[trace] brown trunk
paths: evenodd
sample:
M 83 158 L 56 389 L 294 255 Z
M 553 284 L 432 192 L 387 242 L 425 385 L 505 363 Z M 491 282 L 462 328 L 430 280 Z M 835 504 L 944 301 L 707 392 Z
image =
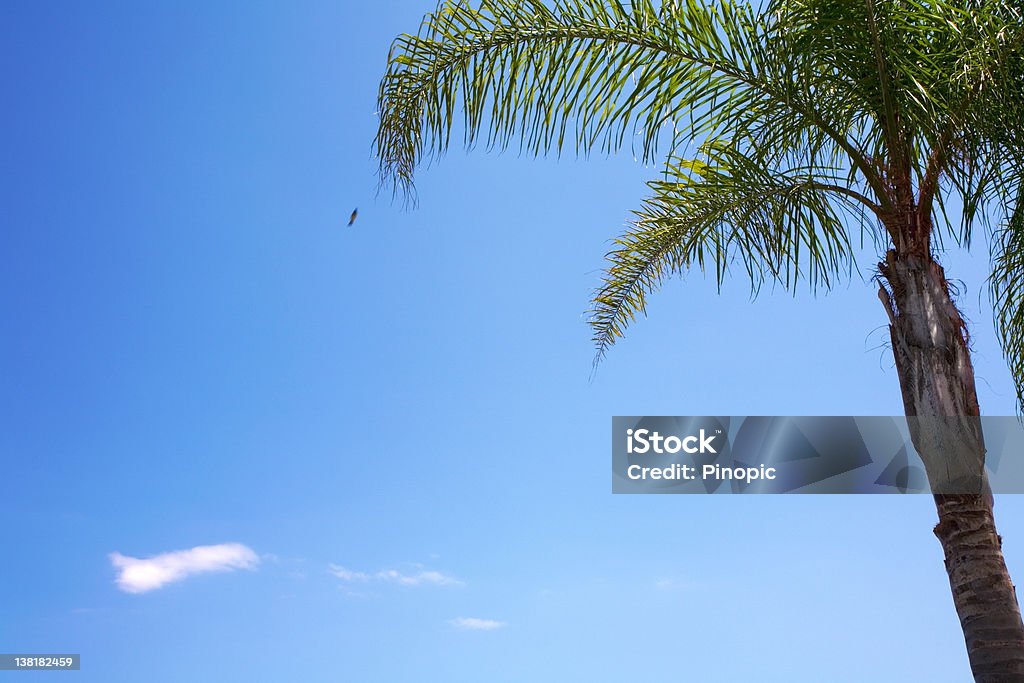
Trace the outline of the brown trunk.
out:
M 960 619 L 975 680 L 980 683 L 1007 683 L 1024 681 L 1024 629 L 1014 587 L 1007 571 L 1001 549 L 1001 538 L 996 531 L 993 518 L 991 498 L 977 495 L 936 495 L 940 522 L 933 530 L 944 548 L 946 568 L 957 612 Z
M 985 449 L 966 328 L 951 298 L 942 267 L 919 244 L 901 251 L 890 250 L 878 268 L 891 289 L 881 288 L 879 293 L 889 315 L 892 346 L 913 442 L 924 463 L 937 506 L 939 522 L 934 531 L 942 545 L 955 607 L 959 616 L 975 681 L 982 683 L 1024 682 L 1024 626 L 1015 592 L 1004 561 L 993 518 L 993 502 L 983 471 Z

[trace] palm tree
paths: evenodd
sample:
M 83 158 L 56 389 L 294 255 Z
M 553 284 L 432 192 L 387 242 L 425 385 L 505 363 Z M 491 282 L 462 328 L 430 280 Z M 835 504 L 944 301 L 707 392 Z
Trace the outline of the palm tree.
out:
M 938 513 L 936 528 L 976 681 L 1024 681 L 1024 626 L 993 521 L 993 503 L 981 466 L 985 453 L 967 331 L 935 253 L 944 239 L 969 248 L 976 227 L 984 227 L 992 247 L 994 319 L 1010 366 L 1024 400 L 1024 28 L 1018 5 L 992 0 L 767 0 L 756 6 L 719 0 L 711 8 L 696 0 L 631 0 L 479 0 L 476 9 L 465 1 L 445 2 L 425 18 L 418 34 L 397 37 L 380 88 L 377 148 L 382 182 L 413 201 L 413 174 L 424 155 L 447 150 L 455 124 L 462 124 L 465 144 L 504 148 L 515 139 L 527 153 L 614 151 L 629 143 L 645 159 L 665 164 L 628 230 L 616 240 L 595 298 L 591 322 L 599 360 L 645 307 L 646 299 L 666 277 L 695 268 L 713 272 L 720 285 L 728 267 L 742 266 L 756 291 L 765 282 L 828 288 L 852 271 L 855 238 L 869 238 L 883 254 L 874 277 L 890 324 L 892 349 L 914 444 L 925 463 Z

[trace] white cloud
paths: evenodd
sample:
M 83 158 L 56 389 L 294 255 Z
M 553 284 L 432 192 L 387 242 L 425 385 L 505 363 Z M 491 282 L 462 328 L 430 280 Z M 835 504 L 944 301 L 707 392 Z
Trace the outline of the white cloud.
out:
M 378 579 L 397 583 L 401 585 L 413 586 L 426 585 L 461 585 L 461 581 L 453 577 L 431 570 L 423 571 L 413 574 L 405 574 L 393 569 L 381 571 L 377 575 Z
M 250 569 L 259 564 L 259 558 L 253 550 L 242 544 L 230 543 L 221 545 L 199 546 L 189 549 L 164 553 L 143 559 L 126 556 L 115 551 L 108 557 L 118 573 L 116 583 L 121 590 L 131 593 L 142 593 L 157 589 L 169 583 L 182 580 L 194 574 L 210 572 L 222 572 L 240 569 Z
M 367 581 L 371 578 L 368 574 L 361 572 L 353 571 L 341 566 L 331 563 L 333 564 L 329 564 L 329 571 L 338 578 L 344 581 Z
M 404 573 L 395 569 L 385 569 L 372 574 L 364 572 L 351 570 L 336 564 L 329 564 L 329 572 L 343 581 L 350 582 L 362 582 L 377 581 L 408 586 L 434 585 L 438 586 L 461 585 L 462 581 L 454 577 L 432 570 L 423 570 L 412 573 Z
M 469 617 L 460 617 L 450 620 L 451 625 L 464 630 L 489 631 L 496 630 L 506 626 L 505 622 L 494 620 Z

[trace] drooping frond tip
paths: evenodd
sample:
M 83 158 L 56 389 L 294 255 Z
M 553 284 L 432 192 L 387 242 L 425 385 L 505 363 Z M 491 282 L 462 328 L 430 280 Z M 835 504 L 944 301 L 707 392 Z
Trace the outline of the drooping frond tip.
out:
M 522 151 L 537 155 L 569 146 L 579 153 L 615 151 L 628 142 L 646 162 L 655 159 L 659 137 L 675 138 L 688 115 L 693 129 L 711 129 L 717 124 L 711 107 L 729 103 L 736 86 L 755 71 L 756 54 L 747 47 L 760 28 L 750 8 L 726 3 L 710 9 L 691 1 L 682 12 L 673 1 L 634 0 L 627 5 L 601 0 L 480 0 L 475 8 L 463 0 L 443 2 L 425 18 L 418 34 L 397 37 L 378 93 L 379 127 L 375 142 L 382 186 L 391 185 L 397 193 L 412 190 L 414 171 L 424 156 L 446 152 L 456 125 L 461 123 L 467 147 L 483 139 L 489 147 L 503 148 L 517 138 Z M 692 118 L 700 110 L 703 121 Z
M 828 288 L 850 272 L 853 262 L 849 225 L 862 222 L 863 204 L 823 168 L 772 169 L 754 151 L 719 142 L 705 145 L 706 159 L 670 161 L 671 177 L 649 183 L 653 193 L 636 215 L 635 222 L 606 256 L 608 263 L 601 287 L 594 295 L 591 323 L 599 361 L 637 316 L 646 314 L 646 297 L 660 286 L 665 277 L 695 268 L 712 275 L 720 287 L 731 264 L 740 262 L 755 293 L 766 280 L 792 291 L 802 279 L 812 289 Z

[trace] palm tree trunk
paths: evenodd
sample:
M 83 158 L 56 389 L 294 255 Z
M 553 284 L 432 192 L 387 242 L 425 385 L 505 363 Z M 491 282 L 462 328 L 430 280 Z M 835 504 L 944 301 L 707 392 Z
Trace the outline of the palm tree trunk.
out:
M 1024 681 L 1024 626 L 1015 591 L 1002 555 L 1001 540 L 995 529 L 992 498 L 983 469 L 985 448 L 966 327 L 950 296 L 943 270 L 924 248 L 908 253 L 890 249 L 879 269 L 890 289 L 882 287 L 879 293 L 889 315 L 892 346 L 913 442 L 925 465 L 940 519 L 934 530 L 943 548 L 954 604 L 960 620 L 975 681 L 979 683 L 1004 683 Z
M 1024 681 L 1024 630 L 1014 588 L 1007 570 L 1001 550 L 1001 537 L 996 533 L 990 497 L 977 495 L 935 495 L 940 520 L 934 530 L 944 549 L 946 568 L 957 612 L 960 619 L 975 680 L 980 683 L 1004 683 Z

